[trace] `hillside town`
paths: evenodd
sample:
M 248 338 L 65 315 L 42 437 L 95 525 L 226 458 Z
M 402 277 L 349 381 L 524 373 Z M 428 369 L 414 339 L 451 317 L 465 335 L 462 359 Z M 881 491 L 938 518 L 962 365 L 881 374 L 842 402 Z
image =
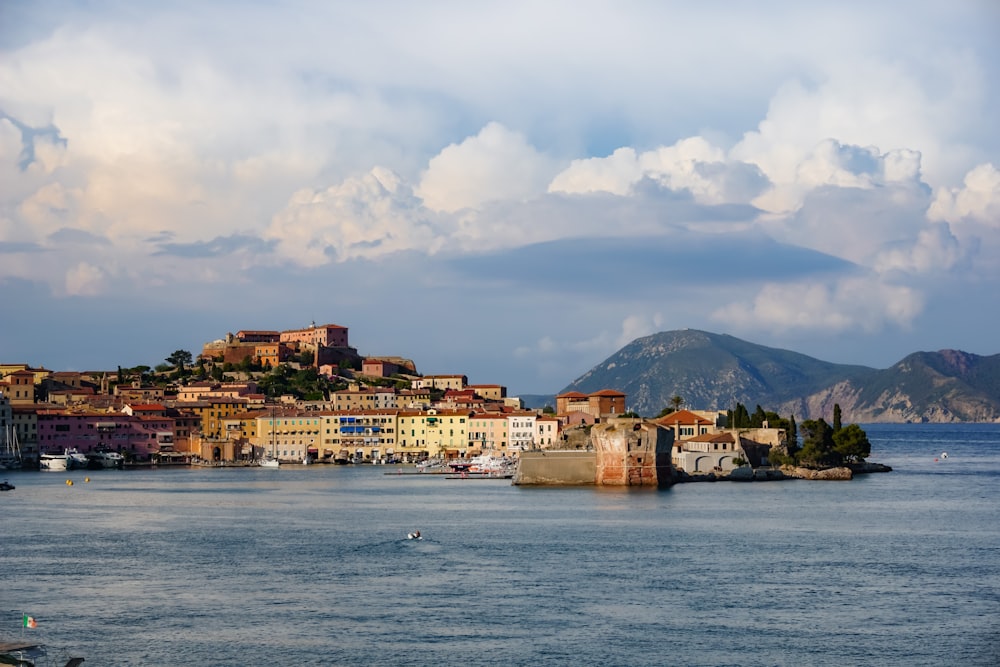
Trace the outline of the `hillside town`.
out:
M 128 466 L 171 465 L 257 465 L 269 460 L 284 463 L 416 464 L 430 460 L 455 461 L 487 454 L 515 461 L 525 451 L 593 447 L 587 436 L 594 425 L 628 417 L 625 394 L 610 388 L 592 393 L 568 392 L 555 397 L 555 406 L 529 410 L 501 384 L 471 384 L 464 374 L 421 375 L 411 360 L 398 357 L 361 357 L 349 343 L 348 328 L 334 324 L 281 331 L 242 330 L 205 344 L 196 361 L 189 353 L 172 354 L 171 381 L 150 382 L 148 373 L 135 378 L 121 370 L 57 371 L 21 363 L 0 363 L 0 463 L 6 467 L 46 467 L 53 458 L 76 458 L 79 465 Z M 764 426 L 751 431 L 725 428 L 726 412 L 676 409 L 651 423 L 668 433 L 672 467 L 693 473 L 730 470 L 744 463 L 766 464 L 768 450 L 783 443 L 785 431 Z M 270 371 L 283 368 L 300 372 L 307 368 L 334 390 L 310 395 L 267 395 L 260 390 Z

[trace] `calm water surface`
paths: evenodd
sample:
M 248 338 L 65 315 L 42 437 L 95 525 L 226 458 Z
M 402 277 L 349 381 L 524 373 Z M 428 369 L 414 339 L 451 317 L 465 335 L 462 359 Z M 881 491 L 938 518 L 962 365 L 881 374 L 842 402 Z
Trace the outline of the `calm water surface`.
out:
M 895 472 L 859 477 L 855 481 L 685 484 L 666 491 L 583 488 L 531 490 L 496 480 L 449 480 L 436 476 L 385 475 L 397 468 L 310 466 L 258 469 L 110 471 L 10 474 L 17 490 L 0 495 L 3 516 L 0 552 L 0 638 L 19 638 L 21 611 L 35 616 L 39 626 L 27 636 L 49 645 L 51 658 L 81 654 L 89 665 L 831 665 L 1000 665 L 1000 425 L 871 425 L 872 459 L 893 466 Z M 404 539 L 413 528 L 423 531 L 422 542 Z

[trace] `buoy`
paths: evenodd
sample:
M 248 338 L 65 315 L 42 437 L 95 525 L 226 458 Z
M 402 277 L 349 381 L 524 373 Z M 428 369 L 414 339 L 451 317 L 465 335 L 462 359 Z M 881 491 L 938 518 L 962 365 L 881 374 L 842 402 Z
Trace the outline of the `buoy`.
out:
M 66 484 L 67 486 L 71 486 L 73 485 L 73 481 L 69 479 L 66 480 Z
M 90 478 L 89 477 L 85 477 L 84 481 L 88 483 L 90 482 Z
M 947 459 L 948 457 L 948 456 L 947 452 L 942 452 L 941 454 L 941 458 L 943 459 Z

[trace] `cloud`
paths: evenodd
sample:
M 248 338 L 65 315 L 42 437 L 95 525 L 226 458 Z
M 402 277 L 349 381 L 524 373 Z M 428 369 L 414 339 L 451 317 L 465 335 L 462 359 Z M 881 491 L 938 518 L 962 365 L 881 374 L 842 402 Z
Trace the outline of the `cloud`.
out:
M 425 206 L 432 210 L 452 212 L 465 208 L 476 208 L 489 201 L 502 200 L 526 200 L 542 193 L 556 168 L 554 160 L 545 156 L 528 143 L 523 135 L 512 131 L 497 122 L 490 122 L 477 135 L 448 146 L 430 160 L 415 191 Z
M 873 268 L 881 274 L 899 271 L 917 274 L 936 273 L 947 273 L 963 262 L 967 261 L 975 248 L 963 247 L 957 238 L 952 234 L 948 224 L 934 224 L 919 232 L 915 241 L 911 244 L 888 248 L 878 254 L 873 262 Z
M 432 254 L 441 244 L 446 234 L 439 230 L 437 224 L 396 174 L 384 168 L 375 168 L 365 175 L 350 179 L 320 191 L 302 190 L 295 194 L 284 210 L 278 213 L 264 233 L 264 239 L 275 243 L 275 252 L 284 259 L 303 266 L 314 267 L 330 262 L 359 258 L 379 257 L 414 248 Z
M 85 262 L 81 262 L 66 271 L 65 278 L 65 292 L 67 296 L 96 296 L 102 292 L 108 277 L 105 271 L 99 267 Z
M 1000 229 L 1000 171 L 991 163 L 979 165 L 967 173 L 961 187 L 941 188 L 936 191 L 934 200 L 927 212 L 927 217 L 931 220 L 942 220 L 950 222 L 959 222 L 966 219 L 975 220 Z
M 728 326 L 779 332 L 787 330 L 813 330 L 828 333 L 862 330 L 871 333 L 890 327 L 908 327 L 923 308 L 923 297 L 914 289 L 904 286 L 883 283 L 872 277 L 849 277 L 830 283 L 810 281 L 795 283 L 766 285 L 750 303 L 734 302 L 715 310 L 711 319 Z
M 672 145 L 641 153 L 627 147 L 619 148 L 608 157 L 574 160 L 569 167 L 555 177 L 549 186 L 549 192 L 577 193 L 606 192 L 624 196 L 631 193 L 636 185 L 644 179 L 649 179 L 664 189 L 689 192 L 696 202 L 703 204 L 748 203 L 768 186 L 768 181 L 755 165 L 728 160 L 722 150 L 700 137 L 690 137 Z
M 153 255 L 169 255 L 178 257 L 199 258 L 212 258 L 242 252 L 248 252 L 254 254 L 268 254 L 277 241 L 266 242 L 254 236 L 243 234 L 235 234 L 227 237 L 217 237 L 209 241 L 200 241 L 192 243 L 174 243 L 162 242 L 158 243 L 159 249 Z

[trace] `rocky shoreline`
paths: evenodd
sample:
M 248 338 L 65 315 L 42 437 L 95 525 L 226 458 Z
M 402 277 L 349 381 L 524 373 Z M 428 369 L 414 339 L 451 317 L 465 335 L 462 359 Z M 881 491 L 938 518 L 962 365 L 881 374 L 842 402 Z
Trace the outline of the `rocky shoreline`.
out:
M 788 465 L 777 468 L 764 468 L 752 469 L 748 467 L 737 468 L 726 473 L 716 473 L 692 474 L 674 470 L 673 483 L 713 482 L 720 481 L 775 481 L 789 479 L 797 479 L 831 481 L 850 481 L 855 475 L 885 472 L 891 472 L 892 468 L 884 464 L 866 462 L 835 467 L 816 469 Z

